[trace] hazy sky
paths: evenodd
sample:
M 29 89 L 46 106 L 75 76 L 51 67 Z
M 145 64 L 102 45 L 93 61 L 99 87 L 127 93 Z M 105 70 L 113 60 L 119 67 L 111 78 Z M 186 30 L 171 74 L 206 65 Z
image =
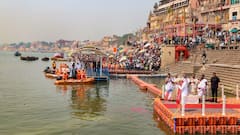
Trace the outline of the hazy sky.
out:
M 105 35 L 110 35 L 114 34 L 121 35 L 129 32 L 133 32 L 142 27 L 146 26 L 146 22 L 150 11 L 157 0 L 0 0 L 0 43 L 7 43 L 25 41 L 37 41 L 41 40 L 50 41 L 55 41 L 61 38 L 71 40 L 87 40 L 85 39 L 94 40 L 99 40 Z

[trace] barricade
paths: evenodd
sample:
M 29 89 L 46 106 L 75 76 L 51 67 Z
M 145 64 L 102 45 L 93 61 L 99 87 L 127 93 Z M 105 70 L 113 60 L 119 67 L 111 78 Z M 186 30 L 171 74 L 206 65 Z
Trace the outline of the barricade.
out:
M 201 134 L 205 134 L 206 132 L 206 126 L 196 126 L 196 131 Z
M 217 123 L 217 121 L 216 116 L 208 116 L 207 119 L 207 125 L 216 125 Z
M 176 118 L 176 126 L 184 126 L 184 118 L 180 117 L 178 118 Z
M 140 84 L 139 87 L 141 90 L 147 90 L 147 86 L 144 84 Z
M 196 126 L 205 126 L 206 124 L 206 117 L 198 116 L 196 118 Z
M 220 129 L 220 133 L 222 134 L 226 134 L 227 132 L 227 126 L 226 125 L 222 125 L 217 127 L 221 128 Z
M 217 132 L 217 126 L 215 125 L 211 125 L 213 126 L 207 126 L 206 130 L 208 130 L 205 132 L 212 134 L 216 134 Z
M 218 117 L 218 121 L 217 125 L 227 125 L 227 117 Z
M 231 116 L 232 117 L 228 117 L 228 119 L 227 124 L 230 125 L 237 125 L 237 117 Z
M 189 126 L 195 126 L 195 123 L 194 118 L 190 117 L 187 117 L 186 120 L 186 125 Z
M 235 126 L 227 126 L 227 129 L 228 133 L 233 134 L 237 134 L 238 132 L 236 124 Z

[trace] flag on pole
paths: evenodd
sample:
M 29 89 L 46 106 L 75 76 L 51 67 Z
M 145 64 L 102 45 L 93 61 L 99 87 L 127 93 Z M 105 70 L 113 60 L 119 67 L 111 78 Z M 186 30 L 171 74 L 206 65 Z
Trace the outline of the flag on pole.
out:
M 114 54 L 115 53 L 117 52 L 117 48 L 115 46 L 113 49 Z

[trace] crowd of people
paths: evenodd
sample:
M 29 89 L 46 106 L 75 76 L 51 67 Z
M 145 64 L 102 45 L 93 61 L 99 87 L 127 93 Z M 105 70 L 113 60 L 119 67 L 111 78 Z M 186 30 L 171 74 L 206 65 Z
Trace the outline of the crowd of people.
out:
M 216 47 L 217 48 L 221 48 L 223 49 L 228 46 L 235 43 L 240 43 L 240 32 L 239 34 L 238 30 L 234 31 L 229 31 L 218 29 L 210 29 L 206 28 L 205 32 L 201 35 L 197 35 L 194 37 L 190 36 L 192 37 L 185 36 L 187 37 L 172 36 L 174 37 L 163 36 L 163 37 L 159 34 L 154 34 L 155 40 L 160 39 L 161 39 L 160 42 L 164 44 L 173 44 L 178 45 L 180 44 L 185 45 L 190 49 L 194 48 L 199 45 L 203 45 L 210 44 L 214 45 L 212 48 L 212 49 Z
M 157 71 L 160 69 L 161 61 L 160 54 L 161 56 L 161 48 L 158 44 L 151 42 L 140 42 L 142 43 L 137 43 L 130 47 L 126 48 L 119 48 L 121 49 L 117 52 L 115 57 L 113 58 L 112 59 L 109 64 L 114 65 L 119 65 L 118 67 L 122 68 L 120 69 L 135 70 L 140 70 Z
M 200 78 L 196 78 L 196 77 L 194 73 L 191 78 L 187 77 L 187 76 L 185 73 L 182 77 L 178 77 L 177 74 L 174 78 L 169 72 L 168 75 L 166 79 L 165 80 L 165 100 L 171 100 L 175 99 L 179 104 L 181 100 L 182 99 L 187 96 L 192 95 L 197 95 L 200 101 L 203 95 L 207 95 L 209 86 L 208 82 L 205 78 L 205 76 L 203 73 Z M 217 102 L 217 95 L 218 91 L 217 91 L 220 80 L 219 77 L 217 77 L 215 72 L 214 72 L 210 82 L 211 84 L 211 92 L 212 94 L 211 99 L 213 102 Z M 174 98 L 172 95 L 174 91 L 176 93 L 176 97 Z

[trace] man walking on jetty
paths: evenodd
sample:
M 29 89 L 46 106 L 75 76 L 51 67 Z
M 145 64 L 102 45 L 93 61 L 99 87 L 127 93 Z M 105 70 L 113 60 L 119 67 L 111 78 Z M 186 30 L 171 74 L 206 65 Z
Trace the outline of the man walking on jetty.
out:
M 188 95 L 188 89 L 189 83 L 189 79 L 188 79 L 186 74 L 184 74 L 183 77 L 181 86 L 179 86 L 179 88 L 181 91 L 181 100 L 183 100 L 182 104 L 186 103 L 185 102 L 185 97 L 189 96 Z
M 211 84 L 212 98 L 212 102 L 217 102 L 217 94 L 218 90 L 217 92 L 218 86 L 218 85 L 220 81 L 219 77 L 217 77 L 215 72 L 213 72 L 213 75 L 211 79 Z

